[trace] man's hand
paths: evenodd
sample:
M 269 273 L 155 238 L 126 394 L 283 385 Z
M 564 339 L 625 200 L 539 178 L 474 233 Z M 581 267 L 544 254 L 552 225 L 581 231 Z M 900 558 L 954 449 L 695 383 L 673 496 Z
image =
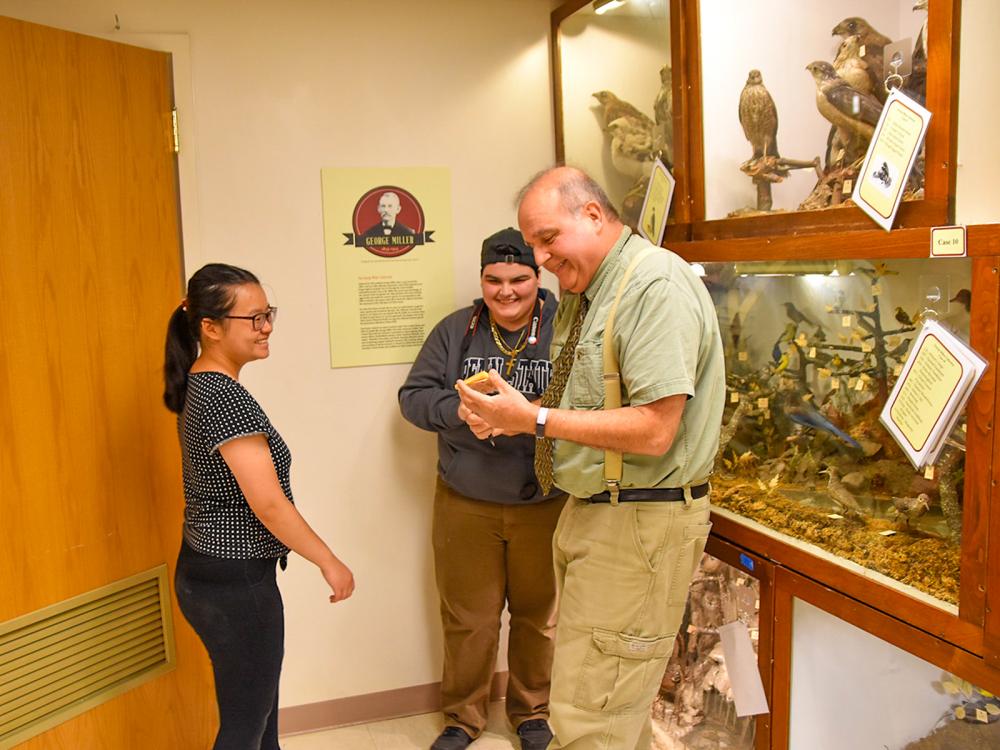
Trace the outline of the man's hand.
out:
M 490 384 L 496 395 L 486 396 L 469 387 L 461 379 L 455 384 L 461 399 L 459 415 L 480 439 L 503 434 L 511 435 L 524 433 L 533 434 L 538 407 L 530 402 L 518 391 L 512 387 L 494 370 L 490 370 Z
M 466 423 L 477 438 L 481 440 L 490 439 L 503 433 L 497 429 L 495 432 L 491 425 L 470 411 L 464 404 L 460 402 L 458 410 L 458 416 Z

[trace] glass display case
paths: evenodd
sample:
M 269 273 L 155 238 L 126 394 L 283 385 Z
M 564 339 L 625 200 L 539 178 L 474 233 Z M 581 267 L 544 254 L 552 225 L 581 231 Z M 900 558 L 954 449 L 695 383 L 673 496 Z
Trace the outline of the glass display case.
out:
M 845 0 L 836 4 L 790 3 L 785 0 L 764 0 L 735 4 L 722 0 L 699 0 L 705 195 L 705 218 L 709 220 L 791 211 L 822 210 L 847 205 L 889 89 L 898 88 L 922 105 L 927 101 L 927 0 Z M 919 157 L 902 198 L 904 202 L 924 197 L 924 159 Z M 780 16 L 782 28 L 795 30 L 781 35 L 781 44 L 776 44 L 774 19 Z
M 692 580 L 685 614 L 653 710 L 653 750 L 752 750 L 755 746 L 756 722 L 753 716 L 739 717 L 736 711 L 731 684 L 718 629 L 724 624 L 739 621 L 747 627 L 756 652 L 760 636 L 760 582 L 746 572 L 706 552 Z
M 777 532 L 795 544 L 818 548 L 839 560 L 857 565 L 914 595 L 924 594 L 956 613 L 960 591 L 966 425 L 961 418 L 935 468 L 917 472 L 878 419 L 923 320 L 934 318 L 968 341 L 972 300 L 972 263 L 966 258 L 828 261 L 777 261 L 704 264 L 705 280 L 715 301 L 726 350 L 728 396 L 722 437 L 713 482 L 713 505 L 721 512 L 747 519 Z
M 948 224 L 955 176 L 958 36 L 953 30 L 959 17 L 959 0 L 848 0 L 835 4 L 761 0 L 736 5 L 725 0 L 568 0 L 552 12 L 556 159 L 585 169 L 603 185 L 629 224 L 635 225 L 653 158 L 662 158 L 677 180 L 669 239 L 695 240 L 769 236 L 795 230 L 808 233 L 869 229 L 872 223 L 849 199 L 889 89 L 899 89 L 932 112 L 930 125 L 904 193 L 895 227 L 921 227 Z
M 635 226 L 655 158 L 659 158 L 670 168 L 673 164 L 674 139 L 673 94 L 670 53 L 670 16 L 668 0 L 573 2 L 563 7 L 555 25 L 556 52 L 554 62 L 557 79 L 557 158 L 585 170 L 602 185 L 627 222 Z

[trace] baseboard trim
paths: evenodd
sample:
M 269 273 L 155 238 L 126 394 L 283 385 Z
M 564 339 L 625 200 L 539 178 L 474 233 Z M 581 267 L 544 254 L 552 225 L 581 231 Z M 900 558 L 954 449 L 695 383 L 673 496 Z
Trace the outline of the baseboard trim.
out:
M 439 711 L 441 706 L 440 691 L 440 682 L 426 684 L 282 708 L 278 711 L 280 732 L 284 736 Z M 496 672 L 491 687 L 491 700 L 500 700 L 505 696 L 508 672 Z

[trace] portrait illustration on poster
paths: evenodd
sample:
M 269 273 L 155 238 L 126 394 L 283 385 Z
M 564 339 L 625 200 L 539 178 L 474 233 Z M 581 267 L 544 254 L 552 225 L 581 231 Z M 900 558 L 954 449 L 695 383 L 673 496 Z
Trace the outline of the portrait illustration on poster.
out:
M 354 208 L 352 216 L 352 232 L 344 232 L 346 244 L 361 248 L 380 257 L 398 257 L 405 254 L 417 246 L 432 242 L 433 230 L 425 230 L 424 212 L 420 203 L 412 193 L 400 187 L 392 185 L 383 185 L 369 189 L 361 196 Z
M 435 167 L 351 168 L 322 168 L 321 173 L 331 367 L 355 367 L 412 362 L 431 328 L 454 308 L 453 265 L 453 239 L 451 227 L 450 171 Z

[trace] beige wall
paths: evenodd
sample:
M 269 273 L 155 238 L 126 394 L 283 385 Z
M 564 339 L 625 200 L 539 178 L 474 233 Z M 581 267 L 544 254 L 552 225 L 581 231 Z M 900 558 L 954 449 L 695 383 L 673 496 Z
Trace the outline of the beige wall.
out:
M 409 368 L 396 366 L 333 370 L 329 368 L 319 168 L 327 166 L 443 165 L 452 169 L 456 299 L 469 302 L 477 290 L 479 243 L 486 234 L 514 222 L 512 198 L 527 176 L 549 164 L 554 152 L 547 40 L 549 0 L 389 0 L 379 3 L 307 0 L 212 0 L 208 2 L 2 0 L 0 14 L 93 34 L 111 34 L 115 12 L 120 16 L 121 40 L 175 48 L 184 144 L 182 165 L 188 273 L 212 259 L 251 267 L 272 289 L 281 314 L 269 361 L 249 366 L 243 376 L 293 450 L 293 490 L 305 515 L 357 573 L 358 590 L 351 602 L 327 605 L 322 579 L 310 564 L 296 558 L 281 578 L 286 607 L 287 635 L 282 705 L 295 705 L 437 681 L 440 676 L 439 629 L 428 539 L 435 459 L 434 437 L 407 425 L 398 414 L 395 392 Z
M 996 55 L 997 34 L 1000 29 L 1000 3 L 995 0 L 963 0 L 960 69 L 956 205 L 956 223 L 1000 223 L 1000 138 L 996 124 L 1000 118 L 1000 96 L 995 82 L 1000 79 L 1000 58 Z

